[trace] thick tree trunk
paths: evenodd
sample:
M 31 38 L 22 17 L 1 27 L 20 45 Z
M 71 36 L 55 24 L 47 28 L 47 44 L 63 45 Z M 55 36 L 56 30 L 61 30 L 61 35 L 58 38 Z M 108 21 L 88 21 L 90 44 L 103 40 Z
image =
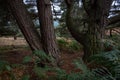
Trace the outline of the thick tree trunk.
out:
M 25 38 L 32 50 L 41 50 L 42 49 L 40 39 L 40 37 L 36 29 L 35 28 L 34 24 L 33 24 L 32 20 L 29 15 L 26 8 L 25 7 L 24 2 L 23 4 L 23 0 L 7 0 L 8 5 L 8 9 L 9 7 L 11 11 L 17 22 L 19 27 Z
M 67 5 L 67 10 L 65 18 L 66 16 L 66 23 L 67 27 L 73 38 L 75 38 L 75 40 L 76 40 L 82 44 L 83 45 L 84 44 L 85 34 L 83 34 L 80 32 L 79 31 L 76 27 L 75 25 L 74 27 L 74 21 L 71 14 L 72 12 L 74 3 L 72 2 L 69 4 L 67 1 L 68 1 L 70 0 L 66 0 L 66 1 Z
M 83 54 L 85 54 L 83 58 L 84 59 L 88 58 L 89 56 L 90 55 L 99 53 L 104 49 L 103 44 L 102 42 L 101 44 L 102 39 L 104 39 L 105 35 L 104 37 L 105 33 L 105 28 L 107 24 L 107 18 L 109 14 L 110 7 L 112 2 L 112 0 L 83 0 L 83 5 L 85 9 L 88 16 L 88 31 L 86 40 L 87 38 L 89 41 L 85 46 L 84 44 L 84 48 L 87 49 L 83 51 L 86 52 Z
M 59 61 L 59 56 L 60 58 L 59 54 L 58 45 L 57 47 L 56 40 L 55 33 L 54 33 L 53 20 L 51 8 L 51 5 L 50 0 L 37 0 L 37 4 L 39 17 L 40 24 L 40 28 L 42 41 L 44 51 L 48 54 L 54 57 L 57 62 Z
M 66 22 L 68 29 L 73 37 L 80 43 L 83 45 L 84 50 L 84 54 L 83 58 L 84 60 L 90 56 L 91 55 L 97 53 L 101 51 L 101 48 L 98 42 L 100 41 L 101 37 L 100 37 L 102 34 L 98 32 L 101 32 L 97 30 L 102 30 L 97 26 L 98 25 L 90 20 L 88 29 L 87 33 L 83 33 L 78 31 L 74 25 L 74 22 L 71 15 L 73 7 L 72 8 L 73 4 L 69 5 L 68 5 L 67 8 L 66 18 Z
M 84 48 L 84 53 L 83 60 L 84 60 L 88 59 L 90 55 L 96 54 L 101 52 L 103 49 L 103 43 L 101 43 L 101 42 L 103 38 L 101 37 L 105 36 L 101 33 L 103 33 L 103 30 L 99 27 L 101 26 L 99 26 L 91 20 L 88 24 L 88 29 L 89 27 L 88 32 L 87 34 L 86 32 L 86 36 L 87 42 L 86 40 L 83 46 Z
M 88 22 L 87 20 L 88 27 L 88 31 L 87 29 L 86 33 L 81 32 L 77 30 L 73 23 L 74 23 L 72 12 L 73 11 L 74 1 L 72 0 L 65 0 L 67 5 L 66 21 L 67 26 L 72 36 L 79 42 L 83 45 L 84 49 L 84 54 L 83 59 L 86 60 L 90 55 L 95 54 L 96 54 L 102 51 L 103 45 L 101 42 L 104 37 L 104 32 L 106 24 L 107 24 L 106 21 L 110 7 L 112 0 L 110 0 L 110 3 L 109 0 L 105 1 L 106 0 L 89 0 L 89 2 L 85 0 L 83 0 L 83 4 L 85 8 L 86 12 L 88 16 Z M 105 11 L 104 9 L 105 7 Z M 106 5 L 107 4 L 109 5 Z

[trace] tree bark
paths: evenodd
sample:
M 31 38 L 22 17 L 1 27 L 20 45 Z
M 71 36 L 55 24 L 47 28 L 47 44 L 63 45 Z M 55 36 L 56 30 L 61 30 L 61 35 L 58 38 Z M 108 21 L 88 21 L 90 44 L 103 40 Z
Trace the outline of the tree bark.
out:
M 72 10 L 73 12 L 74 1 L 72 0 L 65 0 L 67 5 L 66 21 L 66 24 L 71 34 L 77 41 L 83 45 L 84 49 L 84 54 L 83 58 L 85 61 L 88 57 L 89 58 L 90 55 L 95 54 L 96 54 L 102 51 L 103 46 L 101 42 L 101 41 L 104 37 L 105 32 L 104 34 L 105 27 L 107 23 L 106 20 L 107 22 L 107 18 L 111 3 L 112 3 L 112 0 L 110 0 L 110 3 L 109 0 L 105 1 L 107 0 L 83 0 L 83 5 L 88 16 L 87 17 L 88 22 L 87 20 L 88 27 L 87 31 L 84 33 L 77 30 L 73 23 L 75 23 L 73 19 Z M 104 5 L 109 4 L 106 6 Z M 104 9 L 105 7 L 105 11 Z
M 40 27 L 41 37 L 44 51 L 48 54 L 52 56 L 56 61 L 57 62 L 59 62 L 59 58 L 60 58 L 58 47 L 56 43 L 56 39 L 54 31 L 53 23 L 53 19 L 52 15 L 51 6 L 50 0 L 37 0 L 38 14 L 39 15 Z
M 34 24 L 33 24 L 32 20 L 29 15 L 26 8 L 25 7 L 24 2 L 23 4 L 23 0 L 7 0 L 8 5 L 8 9 L 9 7 L 11 11 L 17 22 L 19 27 L 25 38 L 32 50 L 42 50 L 41 44 L 40 37 L 36 29 L 35 28 Z
M 72 12 L 74 4 L 73 0 L 69 1 L 71 0 L 65 0 L 65 1 L 67 5 L 66 17 L 65 15 L 66 19 L 66 25 L 73 38 L 75 38 L 75 40 L 76 40 L 82 44 L 83 45 L 84 45 L 85 35 L 87 34 L 82 33 L 78 30 L 76 26 L 74 26 L 75 21 L 74 23 Z
M 89 44 L 87 44 L 86 43 L 85 48 L 89 48 L 87 52 L 84 53 L 86 54 L 91 54 L 89 55 L 94 54 L 100 53 L 104 48 L 103 45 L 103 43 L 101 43 L 102 39 L 104 39 L 105 35 L 105 27 L 107 26 L 108 18 L 107 18 L 109 14 L 109 12 L 112 2 L 112 0 L 83 0 L 83 5 L 86 12 L 88 16 L 88 34 L 87 32 L 88 36 L 87 39 L 89 40 Z M 88 56 L 86 55 L 82 58 L 86 59 Z

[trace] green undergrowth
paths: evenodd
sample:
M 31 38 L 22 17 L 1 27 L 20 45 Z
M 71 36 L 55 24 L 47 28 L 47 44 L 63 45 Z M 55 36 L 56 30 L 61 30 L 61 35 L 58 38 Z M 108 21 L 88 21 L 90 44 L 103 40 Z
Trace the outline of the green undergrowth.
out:
M 78 59 L 74 60 L 73 64 L 75 65 L 76 69 L 80 69 L 80 72 L 72 72 L 68 74 L 67 72 L 59 67 L 52 67 L 54 66 L 50 65 L 50 62 L 53 62 L 54 60 L 53 58 L 42 51 L 34 51 L 32 55 L 26 56 L 25 56 L 21 65 L 24 66 L 28 66 L 27 63 L 35 62 L 34 63 L 33 68 L 30 70 L 34 72 L 36 76 L 35 79 L 38 80 L 119 80 L 120 78 L 120 51 L 118 49 L 114 49 L 114 50 L 106 52 L 104 52 L 97 54 L 94 55 L 89 58 L 89 62 L 87 62 L 88 65 L 81 60 L 83 59 Z M 5 61 L 0 60 L 0 73 L 7 71 L 12 72 L 12 69 L 15 67 L 20 67 L 20 64 L 14 65 L 12 65 Z M 29 74 L 25 74 L 18 80 L 30 80 L 30 73 Z M 15 73 L 10 73 L 11 76 L 11 80 L 17 80 L 15 75 L 12 75 Z M 48 75 L 47 73 L 51 74 L 53 75 Z M 91 67 L 89 67 L 89 65 L 93 66 Z
M 120 50 L 120 35 L 113 35 L 112 37 L 108 37 L 116 43 L 116 48 Z
M 39 51 L 35 51 L 34 55 L 41 57 L 39 56 L 43 57 L 41 59 L 37 59 L 35 60 L 35 64 L 33 70 L 36 74 L 38 77 L 38 79 L 43 80 L 118 80 L 120 79 L 119 75 L 120 77 L 120 51 L 116 49 L 114 49 L 114 50 L 106 52 L 103 52 L 99 54 L 96 54 L 90 57 L 88 64 L 92 65 L 94 67 L 90 67 L 83 62 L 82 59 L 78 59 L 73 62 L 76 67 L 76 69 L 80 69 L 82 71 L 78 72 L 72 72 L 68 74 L 66 71 L 58 67 L 53 67 L 47 64 L 46 63 L 44 67 L 42 67 L 38 64 L 42 62 L 40 61 L 43 61 L 47 59 L 51 60 L 50 61 L 54 59 L 51 59 L 51 57 L 47 55 L 43 52 Z M 24 58 L 25 63 L 30 61 L 31 60 L 30 55 L 28 58 Z M 55 73 L 54 74 L 50 76 L 46 74 L 47 72 L 51 73 Z
M 110 41 L 107 41 L 107 44 L 113 46 L 115 48 L 120 50 L 120 35 L 115 34 L 111 36 L 109 36 L 106 38 Z
M 70 39 L 72 40 L 63 39 L 59 39 L 57 40 L 60 50 L 62 50 L 70 52 L 78 52 L 82 50 L 82 45 L 80 45 L 77 41 Z
M 102 52 L 98 54 L 93 54 L 95 55 L 90 56 L 87 63 L 85 63 L 80 59 L 74 60 L 73 64 L 75 65 L 76 69 L 80 69 L 80 72 L 72 72 L 68 74 L 67 72 L 59 67 L 55 67 L 51 64 L 55 62 L 55 61 L 51 56 L 46 54 L 45 52 L 37 50 L 38 51 L 34 51 L 32 55 L 26 56 L 25 56 L 23 60 L 22 65 L 24 65 L 28 66 L 27 63 L 29 63 L 33 62 L 35 64 L 31 67 L 34 67 L 30 70 L 34 72 L 36 76 L 36 80 L 120 80 L 120 53 L 119 46 L 118 44 L 120 43 L 117 35 L 112 37 L 108 38 L 104 43 L 105 50 Z M 80 51 L 82 48 L 83 47 L 76 42 L 77 41 L 71 41 L 73 40 L 68 41 L 64 39 L 60 39 L 59 41 L 58 39 L 58 43 L 61 50 L 68 50 L 72 52 Z M 3 61 L 4 62 L 0 62 L 0 69 L 1 73 L 6 70 L 9 71 L 11 71 L 12 68 L 11 64 L 8 63 Z M 30 74 L 31 73 L 23 75 L 23 77 L 19 80 L 30 80 Z M 15 76 L 11 75 L 12 78 L 15 78 L 13 77 Z M 46 74 L 48 73 L 52 75 L 50 75 Z M 18 79 L 14 79 L 12 80 L 16 80 Z M 17 67 L 19 67 L 18 65 Z
M 6 60 L 0 59 L 0 80 L 26 80 L 26 79 L 22 79 L 25 76 L 23 75 L 23 77 L 21 76 L 16 75 L 17 73 L 15 73 L 15 68 L 17 70 L 18 69 L 18 70 L 21 69 L 21 70 L 24 70 L 25 66 L 21 64 L 10 64 L 8 61 L 5 61 Z M 19 72 L 18 72 L 19 73 Z M 2 76 L 3 75 L 3 76 Z

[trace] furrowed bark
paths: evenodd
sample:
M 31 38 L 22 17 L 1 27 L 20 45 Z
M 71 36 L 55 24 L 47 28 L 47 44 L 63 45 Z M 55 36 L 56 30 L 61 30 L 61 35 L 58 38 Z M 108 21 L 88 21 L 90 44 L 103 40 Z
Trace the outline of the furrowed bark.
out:
M 30 17 L 28 13 L 26 8 L 25 7 L 24 2 L 23 4 L 23 0 L 7 0 L 8 5 L 8 9 L 9 7 L 11 11 L 17 22 L 19 27 L 25 38 L 32 50 L 42 50 L 42 48 L 39 34 L 38 34 L 37 30 L 36 30 L 31 18 Z
M 106 25 L 107 25 L 107 19 L 109 12 L 110 7 L 112 2 L 112 0 L 83 0 L 82 3 L 83 1 L 83 5 L 87 15 L 88 15 L 87 17 L 88 23 L 87 21 L 88 27 L 88 31 L 87 29 L 86 33 L 83 34 L 82 32 L 76 31 L 75 27 L 73 23 L 74 23 L 72 16 L 73 16 L 72 13 L 74 2 L 71 0 L 65 0 L 67 5 L 66 21 L 67 26 L 71 34 L 77 41 L 83 45 L 84 49 L 84 54 L 83 58 L 84 60 L 88 59 L 90 55 L 96 54 L 102 51 L 103 49 L 103 43 L 101 43 L 101 42 L 104 37 L 105 33 L 104 33 Z
M 58 64 L 60 56 L 59 53 L 58 46 L 57 46 L 55 34 L 53 24 L 53 19 L 52 15 L 51 6 L 50 0 L 37 0 L 38 13 L 39 17 L 40 25 L 40 29 L 42 41 L 44 51 L 48 54 L 52 56 L 56 61 Z

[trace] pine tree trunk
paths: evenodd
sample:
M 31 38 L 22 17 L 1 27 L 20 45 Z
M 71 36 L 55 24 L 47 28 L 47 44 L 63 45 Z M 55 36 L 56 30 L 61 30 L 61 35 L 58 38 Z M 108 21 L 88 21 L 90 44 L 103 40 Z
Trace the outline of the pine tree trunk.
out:
M 17 22 L 19 27 L 25 38 L 32 50 L 41 50 L 42 49 L 40 39 L 40 37 L 36 29 L 35 28 L 34 24 L 33 24 L 32 20 L 29 15 L 26 8 L 25 7 L 24 2 L 23 4 L 23 0 L 7 0 L 8 5 L 8 9 L 9 7 L 11 11 Z
M 40 29 L 42 41 L 44 51 L 48 54 L 54 57 L 57 63 L 59 60 L 59 56 L 60 58 L 59 54 L 58 45 L 57 47 L 56 40 L 55 33 L 54 33 L 53 20 L 51 8 L 51 5 L 50 0 L 37 0 L 37 4 L 39 17 L 40 25 Z

